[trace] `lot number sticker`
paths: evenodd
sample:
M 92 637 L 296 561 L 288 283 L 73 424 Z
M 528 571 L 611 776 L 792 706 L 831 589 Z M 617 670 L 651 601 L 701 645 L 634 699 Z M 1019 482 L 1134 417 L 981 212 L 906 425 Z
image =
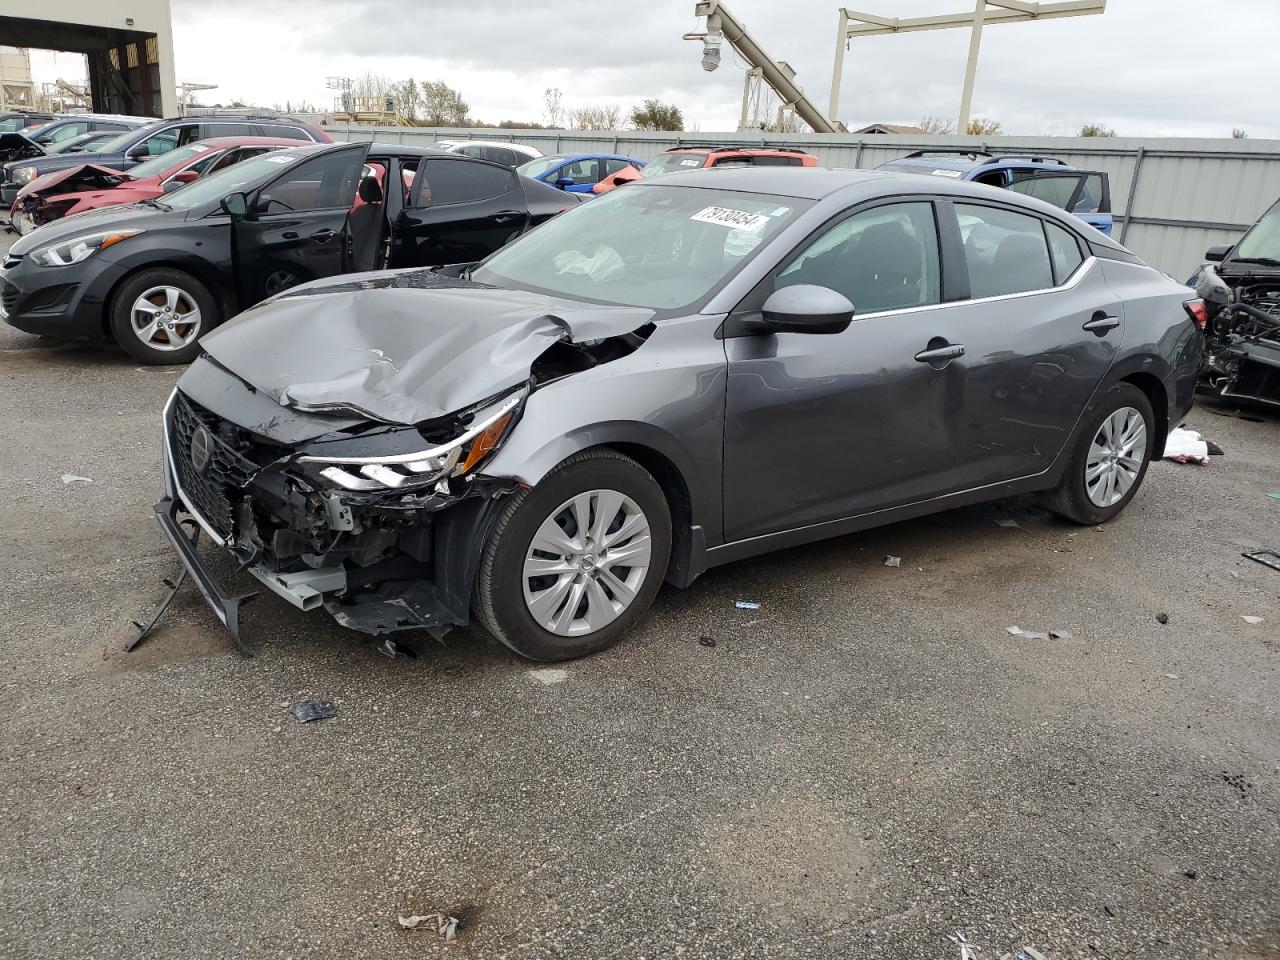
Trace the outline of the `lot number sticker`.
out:
M 749 230 L 758 228 L 769 222 L 770 218 L 762 214 L 755 214 L 730 208 L 710 206 L 692 215 L 690 219 L 695 221 L 720 225 L 732 229 L 744 229 Z

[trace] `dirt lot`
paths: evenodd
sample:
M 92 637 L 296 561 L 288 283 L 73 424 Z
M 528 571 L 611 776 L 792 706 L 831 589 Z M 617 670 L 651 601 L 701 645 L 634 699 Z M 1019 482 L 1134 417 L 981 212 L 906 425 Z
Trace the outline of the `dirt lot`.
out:
M 120 653 L 131 619 L 149 611 L 177 566 L 149 512 L 159 490 L 159 409 L 178 371 L 139 368 L 121 354 L 53 344 L 0 327 L 2 745 L 0 765 L 0 955 L 17 958 L 695 957 L 959 957 L 948 935 L 961 930 L 987 960 L 1024 941 L 1051 957 L 1280 958 L 1280 574 L 1240 557 L 1242 549 L 1279 543 L 1280 417 L 1198 407 L 1189 420 L 1227 450 L 1208 467 L 1155 464 L 1134 506 L 1106 529 L 1069 527 L 1022 500 L 944 514 L 716 570 L 686 591 L 665 590 L 639 633 L 610 653 L 550 671 L 517 660 L 473 630 L 422 643 L 418 660 L 383 658 L 368 641 L 266 595 L 247 609 L 244 632 L 258 656 L 239 658 L 193 591 L 183 593 L 162 629 L 132 656 Z M 400 930 L 396 916 L 442 911 L 462 919 L 459 941 L 447 947 L 432 929 Z M 334 699 L 338 717 L 301 726 L 284 709 L 309 694 Z M 1026 640 L 1005 629 L 1069 629 L 1069 640 Z M 252 590 L 252 580 L 219 564 L 224 579 Z M 94 480 L 64 486 L 62 473 Z

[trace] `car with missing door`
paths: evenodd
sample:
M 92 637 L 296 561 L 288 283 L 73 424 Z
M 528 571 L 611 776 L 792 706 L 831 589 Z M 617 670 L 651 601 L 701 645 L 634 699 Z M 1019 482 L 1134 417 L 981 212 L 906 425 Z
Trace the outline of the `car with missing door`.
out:
M 613 645 L 643 616 L 664 582 L 684 587 L 713 565 L 992 498 L 1037 491 L 1052 510 L 1083 524 L 1109 521 L 1130 503 L 1167 431 L 1189 408 L 1204 345 L 1192 292 L 1054 206 L 991 187 L 900 174 L 746 169 L 646 179 L 566 213 L 473 266 L 371 273 L 308 283 L 253 308 L 202 341 L 204 353 L 180 379 L 163 412 L 164 496 L 154 508 L 166 535 L 221 622 L 237 633 L 239 603 L 214 580 L 196 546 L 204 536 L 277 595 L 305 611 L 324 607 L 343 625 L 371 634 L 446 630 L 474 619 L 520 655 L 545 662 L 579 657 Z
M 380 268 L 435 265 L 480 260 L 527 229 L 579 203 L 576 197 L 517 175 L 511 168 L 482 160 L 415 147 L 356 143 L 311 145 L 261 154 L 205 176 L 175 191 L 129 205 L 89 211 L 43 225 L 14 244 L 0 267 L 0 318 L 26 332 L 67 339 L 116 342 L 138 360 L 150 363 L 186 363 L 199 353 L 199 337 L 242 310 L 291 286 L 321 277 Z

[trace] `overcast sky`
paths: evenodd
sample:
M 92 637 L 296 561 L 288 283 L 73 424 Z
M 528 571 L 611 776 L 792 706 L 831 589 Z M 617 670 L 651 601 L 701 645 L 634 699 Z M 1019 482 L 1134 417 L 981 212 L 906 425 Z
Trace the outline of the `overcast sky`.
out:
M 246 101 L 264 105 L 303 100 L 329 105 L 325 76 L 376 72 L 394 78 L 441 79 L 461 91 L 475 118 L 487 121 L 543 119 L 543 89 L 561 87 L 565 105 L 618 104 L 625 111 L 648 96 L 680 105 L 690 130 L 733 130 L 737 123 L 744 69 L 726 49 L 721 69 L 708 75 L 700 67 L 700 45 L 680 38 L 697 27 L 692 0 L 647 0 L 607 3 L 594 0 L 311 0 L 306 5 L 258 0 L 172 0 L 178 80 L 219 84 L 205 102 Z M 1227 136 L 1237 126 L 1253 137 L 1280 137 L 1275 38 L 1280 29 L 1280 0 L 1111 0 L 1104 15 L 990 27 L 984 32 L 973 114 L 998 119 L 1009 134 L 1074 134 L 1084 122 L 1100 122 L 1122 135 Z M 875 121 L 911 123 L 926 115 L 955 116 L 969 37 L 965 28 L 857 39 L 846 55 L 840 117 L 852 127 Z M 792 64 L 805 91 L 824 108 L 828 102 L 838 0 L 731 0 L 731 8 L 772 56 Z M 891 16 L 914 16 L 971 9 L 970 0 L 848 0 L 857 10 Z M 47 73 L 47 58 L 40 58 L 36 72 Z

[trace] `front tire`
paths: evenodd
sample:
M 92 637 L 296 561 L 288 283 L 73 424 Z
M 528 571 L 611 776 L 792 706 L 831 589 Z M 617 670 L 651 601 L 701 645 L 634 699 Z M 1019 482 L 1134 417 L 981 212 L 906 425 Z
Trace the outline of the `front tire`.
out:
M 533 489 L 514 495 L 499 515 L 481 558 L 472 605 L 481 624 L 497 639 L 523 657 L 542 662 L 566 661 L 599 652 L 617 643 L 646 612 L 664 580 L 671 550 L 671 520 L 666 498 L 656 480 L 635 461 L 610 449 L 586 451 L 568 459 Z
M 206 286 L 193 276 L 183 271 L 169 268 L 146 269 L 126 279 L 117 290 L 111 302 L 109 316 L 111 330 L 118 344 L 135 359 L 146 364 L 179 364 L 191 362 L 199 353 L 199 338 L 215 326 L 218 318 L 216 301 Z
M 1042 496 L 1043 506 L 1057 514 L 1081 524 L 1094 525 L 1109 521 L 1121 512 L 1140 488 L 1153 454 L 1155 418 L 1147 395 L 1133 384 L 1121 382 L 1105 388 L 1087 411 L 1069 454 L 1067 465 L 1058 487 Z

